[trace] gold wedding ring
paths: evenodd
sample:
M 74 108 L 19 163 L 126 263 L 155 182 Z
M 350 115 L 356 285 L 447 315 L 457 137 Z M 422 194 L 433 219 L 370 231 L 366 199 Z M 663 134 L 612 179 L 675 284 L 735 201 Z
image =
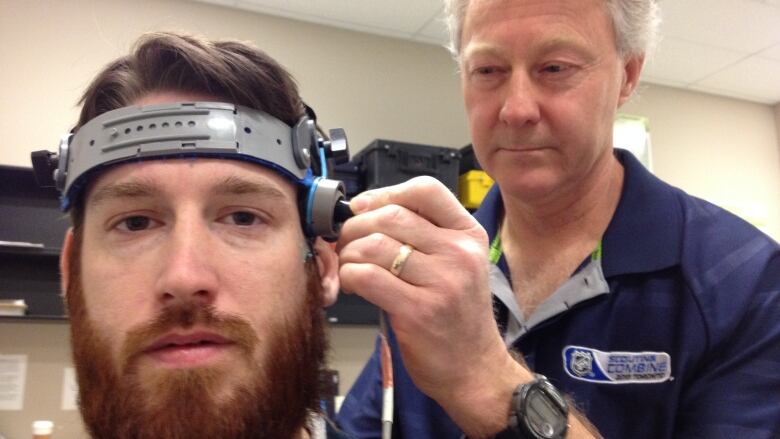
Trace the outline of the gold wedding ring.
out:
M 389 271 L 394 275 L 398 277 L 402 271 L 409 257 L 415 248 L 409 244 L 402 244 L 397 255 L 393 261 Z

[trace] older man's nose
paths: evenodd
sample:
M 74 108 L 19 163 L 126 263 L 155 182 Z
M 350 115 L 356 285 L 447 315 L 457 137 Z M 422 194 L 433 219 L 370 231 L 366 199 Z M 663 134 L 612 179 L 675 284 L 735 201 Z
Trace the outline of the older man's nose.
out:
M 522 127 L 528 125 L 533 125 L 539 122 L 541 116 L 541 112 L 536 94 L 536 90 L 532 79 L 529 75 L 523 72 L 515 71 L 510 78 L 509 82 L 504 90 L 503 101 L 499 116 L 502 123 L 514 127 Z

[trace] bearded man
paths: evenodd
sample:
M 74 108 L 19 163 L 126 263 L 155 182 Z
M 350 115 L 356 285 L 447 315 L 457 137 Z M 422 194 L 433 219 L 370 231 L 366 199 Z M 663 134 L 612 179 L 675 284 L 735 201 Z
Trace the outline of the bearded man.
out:
M 61 144 L 57 174 L 64 209 L 70 212 L 73 224 L 65 239 L 61 263 L 63 289 L 71 322 L 73 355 L 78 377 L 80 410 L 88 432 L 96 439 L 296 438 L 344 436 L 319 415 L 320 397 L 319 378 L 327 348 L 322 308 L 334 302 L 339 288 L 336 254 L 321 237 L 336 238 L 331 217 L 319 198 L 340 199 L 342 189 L 333 181 L 320 178 L 325 161 L 311 163 L 321 148 L 333 153 L 330 143 L 318 136 L 311 112 L 302 102 L 291 74 L 262 51 L 239 42 L 212 42 L 184 35 L 166 33 L 143 35 L 130 54 L 111 63 L 95 78 L 82 98 L 82 111 L 75 129 Z M 301 205 L 312 218 L 302 221 Z

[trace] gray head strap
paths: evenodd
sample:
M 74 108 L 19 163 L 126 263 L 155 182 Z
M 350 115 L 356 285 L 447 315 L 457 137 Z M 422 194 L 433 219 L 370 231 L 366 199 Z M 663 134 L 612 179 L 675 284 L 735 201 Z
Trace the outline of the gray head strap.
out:
M 206 156 L 243 160 L 260 164 L 277 172 L 308 189 L 308 195 L 302 207 L 302 217 L 307 235 L 333 240 L 337 238 L 341 223 L 352 214 L 338 204 L 344 198 L 344 186 L 339 182 L 316 176 L 312 168 L 313 160 L 324 170 L 327 157 L 338 163 L 348 160 L 348 150 L 343 129 L 330 130 L 332 141 L 318 137 L 314 121 L 304 115 L 293 128 L 270 115 L 250 108 L 217 102 L 184 102 L 178 103 L 123 107 L 97 116 L 78 129 L 77 133 L 63 136 L 57 154 L 42 150 L 31 154 L 39 185 L 54 184 L 62 193 L 62 209 L 67 210 L 83 189 L 92 172 L 120 163 L 170 157 Z
M 60 158 L 68 157 L 66 161 L 61 161 L 55 177 L 58 189 L 70 198 L 72 185 L 88 171 L 96 168 L 130 160 L 142 160 L 159 156 L 191 155 L 243 156 L 248 160 L 261 161 L 297 181 L 304 179 L 311 163 L 298 158 L 303 156 L 310 157 L 312 145 L 310 138 L 298 144 L 293 143 L 293 130 L 283 122 L 262 112 L 224 103 L 196 102 L 125 107 L 102 114 L 81 127 L 68 144 L 60 144 Z M 305 148 L 306 152 L 294 151 Z

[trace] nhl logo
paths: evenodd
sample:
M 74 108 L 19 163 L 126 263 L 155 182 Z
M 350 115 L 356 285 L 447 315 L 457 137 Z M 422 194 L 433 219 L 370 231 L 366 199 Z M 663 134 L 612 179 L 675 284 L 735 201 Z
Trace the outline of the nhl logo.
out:
M 581 377 L 588 376 L 592 375 L 592 369 L 593 357 L 592 353 L 587 351 L 575 350 L 571 355 L 571 369 L 577 376 Z

